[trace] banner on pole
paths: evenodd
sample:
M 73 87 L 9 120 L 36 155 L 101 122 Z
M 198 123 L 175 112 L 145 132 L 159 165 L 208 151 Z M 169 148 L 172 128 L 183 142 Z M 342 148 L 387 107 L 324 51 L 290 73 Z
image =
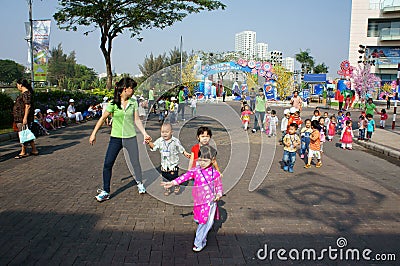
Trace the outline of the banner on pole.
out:
M 46 81 L 48 68 L 49 48 L 49 44 L 50 28 L 51 20 L 33 20 L 33 60 L 34 82 L 41 82 Z M 26 25 L 28 35 L 30 35 L 29 22 L 27 22 Z M 31 59 L 29 55 L 29 62 Z M 28 48 L 31 49 L 31 47 Z

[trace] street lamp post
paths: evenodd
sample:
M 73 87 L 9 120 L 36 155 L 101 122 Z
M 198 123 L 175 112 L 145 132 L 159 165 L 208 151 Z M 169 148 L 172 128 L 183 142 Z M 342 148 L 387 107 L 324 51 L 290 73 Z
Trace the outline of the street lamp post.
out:
M 30 55 L 31 63 L 30 61 L 31 73 L 31 85 L 33 90 L 34 88 L 34 74 L 33 49 L 33 27 L 32 8 L 32 1 L 34 0 L 28 0 L 29 10 L 29 15 L 30 33 L 29 39 L 30 47 Z

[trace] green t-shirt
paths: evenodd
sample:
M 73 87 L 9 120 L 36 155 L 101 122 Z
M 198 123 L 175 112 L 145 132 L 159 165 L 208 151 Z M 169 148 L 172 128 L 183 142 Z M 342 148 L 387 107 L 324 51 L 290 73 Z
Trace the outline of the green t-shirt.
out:
M 184 103 L 185 101 L 184 92 L 185 91 L 181 90 L 178 95 L 178 103 Z
M 374 103 L 368 104 L 370 103 L 366 103 L 366 114 L 369 114 L 374 115 L 374 110 L 376 109 L 376 105 Z
M 265 112 L 265 109 L 266 101 L 265 97 L 262 97 L 258 95 L 256 98 L 255 111 L 260 112 Z
M 123 106 L 120 110 L 115 103 L 111 103 L 107 105 L 106 111 L 112 113 L 112 125 L 111 136 L 118 138 L 131 138 L 136 136 L 136 132 L 134 124 L 135 116 L 134 116 L 138 109 L 138 105 L 136 100 L 130 98 L 127 105 L 124 111 Z
M 148 100 L 151 100 L 149 101 L 154 100 L 154 92 L 152 89 L 149 91 L 149 95 Z

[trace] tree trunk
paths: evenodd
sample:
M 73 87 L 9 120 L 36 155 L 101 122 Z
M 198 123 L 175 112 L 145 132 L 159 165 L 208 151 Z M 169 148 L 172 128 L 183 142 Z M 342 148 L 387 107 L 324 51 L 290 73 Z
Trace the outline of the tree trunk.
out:
M 100 47 L 104 57 L 106 65 L 107 81 L 106 89 L 111 90 L 112 88 L 112 84 L 113 78 L 111 60 L 112 38 L 108 36 L 103 32 L 102 31 L 101 43 Z M 108 48 L 107 50 L 106 45 L 107 43 Z

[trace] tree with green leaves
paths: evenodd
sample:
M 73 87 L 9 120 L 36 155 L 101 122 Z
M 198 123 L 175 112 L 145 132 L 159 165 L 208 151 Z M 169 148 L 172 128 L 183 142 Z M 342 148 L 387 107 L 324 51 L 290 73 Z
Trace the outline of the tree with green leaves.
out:
M 168 60 L 166 57 L 165 53 L 156 57 L 155 57 L 152 52 L 150 55 L 145 57 L 143 64 L 139 64 L 139 70 L 140 70 L 142 74 L 144 79 L 146 79 L 167 66 L 167 62 Z
M 320 74 L 322 73 L 324 74 L 328 73 L 328 66 L 325 65 L 325 63 L 322 63 L 317 65 L 313 68 L 313 72 L 316 74 Z
M 8 85 L 17 80 L 21 78 L 23 78 L 24 74 L 25 67 L 24 66 L 19 64 L 14 61 L 7 59 L 5 60 L 0 60 L 0 82 Z
M 198 13 L 204 10 L 210 11 L 220 9 L 224 9 L 225 5 L 219 1 L 213 0 L 154 0 L 150 1 L 136 0 L 126 0 L 122 1 L 116 0 L 59 0 L 60 9 L 53 15 L 58 25 L 61 29 L 77 31 L 77 26 L 92 27 L 85 34 L 92 32 L 98 28 L 100 31 L 100 48 L 105 59 L 107 75 L 107 88 L 111 90 L 112 84 L 112 73 L 111 54 L 113 42 L 115 38 L 126 30 L 130 31 L 132 37 L 138 36 L 144 29 L 155 28 L 164 28 L 173 25 L 176 21 L 181 21 L 187 16 L 192 13 Z
M 175 47 L 169 51 L 169 54 L 167 58 L 166 65 L 167 66 L 171 66 L 179 63 L 180 65 L 181 59 L 181 54 L 180 50 L 176 47 Z M 182 51 L 182 62 L 186 62 L 187 61 L 189 57 L 187 52 L 186 51 Z
M 57 47 L 51 49 L 50 54 L 48 70 L 48 81 L 52 84 L 56 84 L 61 89 L 69 89 L 76 88 L 87 89 L 90 84 L 94 83 L 97 79 L 97 73 L 93 69 L 83 65 L 76 63 L 76 54 L 74 50 L 68 55 L 64 53 L 61 42 Z
M 66 79 L 71 76 L 74 72 L 74 66 L 76 63 L 75 57 L 75 53 L 71 53 L 70 55 L 65 54 L 62 47 L 61 42 L 57 47 L 50 49 L 50 56 L 48 66 L 48 80 L 51 84 L 55 84 L 62 88 L 66 88 Z
M 295 55 L 296 60 L 301 64 L 302 72 L 304 72 L 304 74 L 307 74 L 311 72 L 315 64 L 314 58 L 310 55 L 310 51 L 311 50 L 307 49 L 304 51 L 303 52 L 300 48 L 300 53 L 296 54 Z

